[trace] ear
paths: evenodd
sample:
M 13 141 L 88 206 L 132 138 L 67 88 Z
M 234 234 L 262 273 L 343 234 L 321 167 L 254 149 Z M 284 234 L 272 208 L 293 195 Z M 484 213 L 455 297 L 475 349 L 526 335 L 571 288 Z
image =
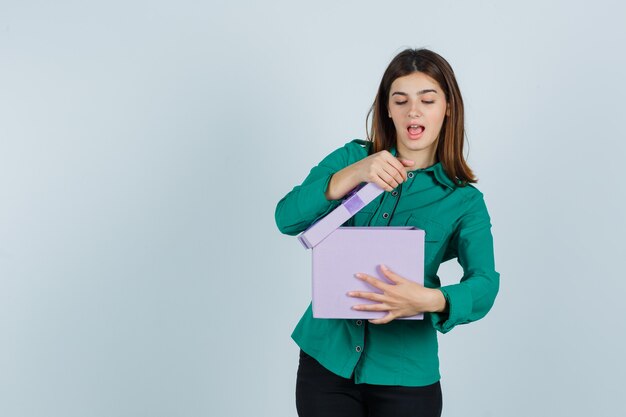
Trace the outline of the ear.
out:
M 449 116 L 450 116 L 450 105 L 448 102 L 447 106 L 446 115 Z

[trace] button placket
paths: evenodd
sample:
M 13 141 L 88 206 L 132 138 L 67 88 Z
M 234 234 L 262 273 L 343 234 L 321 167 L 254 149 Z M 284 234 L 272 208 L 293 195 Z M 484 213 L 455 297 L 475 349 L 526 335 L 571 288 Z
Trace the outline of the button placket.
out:
M 376 215 L 372 220 L 369 226 L 389 226 L 389 220 L 392 214 L 394 209 L 397 202 L 397 198 L 391 198 L 390 193 L 385 193 L 385 194 L 378 209 L 379 210 Z

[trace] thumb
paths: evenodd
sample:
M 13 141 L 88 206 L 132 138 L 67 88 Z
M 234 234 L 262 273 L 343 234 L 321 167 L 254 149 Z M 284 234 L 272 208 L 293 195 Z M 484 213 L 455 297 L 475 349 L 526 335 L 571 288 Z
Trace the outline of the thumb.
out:
M 409 167 L 414 165 L 414 161 L 406 159 L 399 159 L 400 162 L 404 165 Z

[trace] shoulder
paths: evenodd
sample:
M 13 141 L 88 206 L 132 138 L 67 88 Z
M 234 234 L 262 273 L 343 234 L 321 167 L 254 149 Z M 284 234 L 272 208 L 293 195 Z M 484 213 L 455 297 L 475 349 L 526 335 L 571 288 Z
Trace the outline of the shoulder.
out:
M 463 187 L 458 187 L 456 191 L 460 193 L 462 204 L 459 206 L 462 208 L 463 216 L 469 216 L 467 215 L 483 217 L 488 219 L 490 217 L 487 208 L 484 194 L 474 185 L 469 183 Z
M 458 186 L 456 190 L 463 197 L 463 201 L 466 202 L 472 200 L 479 199 L 483 199 L 484 196 L 482 192 L 478 189 L 476 185 L 469 183 L 464 186 Z
M 344 146 L 350 146 L 354 147 L 359 146 L 357 147 L 368 149 L 371 147 L 372 143 L 371 141 L 360 139 L 354 139 L 350 141 Z
M 366 140 L 358 139 L 354 139 L 344 145 L 344 147 L 349 154 L 357 157 L 362 158 L 368 155 L 371 148 L 372 142 Z
M 341 147 L 335 150 L 325 157 L 321 164 L 337 165 L 338 164 L 346 166 L 358 161 L 368 155 L 371 147 L 371 142 L 360 139 L 353 139 L 345 144 Z

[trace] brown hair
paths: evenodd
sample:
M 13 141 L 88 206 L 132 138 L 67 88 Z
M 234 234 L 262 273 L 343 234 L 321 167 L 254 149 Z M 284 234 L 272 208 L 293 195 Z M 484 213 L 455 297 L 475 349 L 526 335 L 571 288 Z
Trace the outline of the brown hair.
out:
M 396 131 L 392 119 L 385 117 L 388 113 L 388 102 L 391 85 L 395 79 L 417 72 L 421 72 L 435 80 L 443 90 L 450 109 L 450 115 L 445 117 L 440 133 L 436 152 L 436 156 L 441 163 L 448 177 L 460 186 L 465 186 L 469 183 L 476 183 L 477 180 L 463 157 L 463 151 L 465 134 L 464 125 L 464 109 L 462 97 L 453 71 L 448 62 L 438 54 L 427 49 L 406 49 L 393 58 L 384 73 L 373 104 L 366 117 L 366 126 L 373 112 L 371 130 L 367 132 L 367 139 L 373 143 L 372 154 L 396 146 Z

